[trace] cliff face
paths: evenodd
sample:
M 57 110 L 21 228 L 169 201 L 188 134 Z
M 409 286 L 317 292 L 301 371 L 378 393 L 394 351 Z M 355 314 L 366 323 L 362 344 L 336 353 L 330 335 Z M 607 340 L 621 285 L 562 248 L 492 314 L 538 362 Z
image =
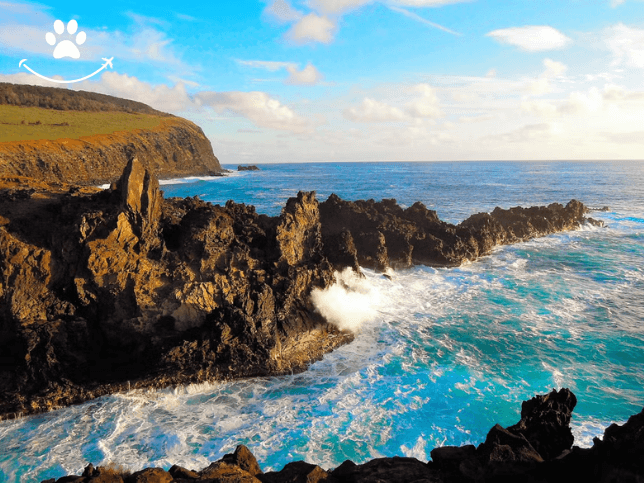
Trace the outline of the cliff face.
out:
M 26 176 L 41 180 L 90 185 L 108 183 L 117 180 L 130 158 L 136 157 L 159 178 L 173 178 L 191 175 L 216 175 L 223 172 L 218 160 L 213 153 L 212 146 L 200 128 L 190 121 L 175 117 L 162 118 L 156 128 L 145 130 L 124 131 L 72 139 L 21 141 L 0 143 L 0 176 Z
M 134 157 L 159 178 L 172 178 L 193 175 L 218 175 L 223 171 L 209 141 L 199 127 L 190 121 L 158 111 L 142 103 L 101 94 L 67 89 L 0 83 L 0 104 L 24 107 L 37 107 L 60 113 L 67 111 L 102 112 L 120 112 L 132 115 L 141 114 L 159 116 L 159 125 L 154 128 L 118 131 L 111 134 L 96 134 L 75 139 L 63 138 L 55 140 L 12 141 L 0 143 L 0 176 L 27 176 L 40 181 L 92 185 L 110 183 L 118 179 L 128 161 Z

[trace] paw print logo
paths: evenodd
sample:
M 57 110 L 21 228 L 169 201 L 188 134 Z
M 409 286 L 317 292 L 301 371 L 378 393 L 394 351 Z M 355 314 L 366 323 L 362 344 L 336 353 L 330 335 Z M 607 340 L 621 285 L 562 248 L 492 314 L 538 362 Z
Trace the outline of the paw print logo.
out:
M 53 54 L 54 58 L 59 59 L 65 57 L 70 57 L 76 59 L 80 58 L 80 52 L 77 45 L 82 45 L 86 40 L 86 33 L 82 31 L 75 36 L 75 43 L 70 40 L 63 40 L 57 43 L 56 35 L 48 31 L 45 37 L 48 44 L 52 46 L 56 45 Z M 75 35 L 78 29 L 78 23 L 72 19 L 67 23 L 67 31 L 69 35 Z M 54 30 L 59 36 L 63 34 L 65 30 L 64 23 L 60 20 L 56 20 L 54 23 Z
M 87 40 L 87 34 L 83 31 L 77 33 L 78 27 L 78 23 L 73 19 L 68 22 L 66 28 L 61 20 L 54 21 L 54 28 L 55 34 L 51 32 L 46 32 L 45 39 L 48 44 L 55 47 L 53 54 L 54 58 L 59 59 L 65 57 L 76 59 L 80 59 L 80 52 L 77 46 L 82 44 Z M 19 64 L 19 68 L 23 67 L 28 71 L 40 78 L 55 83 L 66 84 L 80 82 L 88 79 L 108 68 L 113 68 L 112 62 L 115 57 L 103 58 L 104 63 L 95 71 L 85 76 L 75 79 L 68 80 L 62 79 L 58 79 L 45 76 L 35 71 L 26 63 L 28 59 L 22 59 Z M 66 29 L 68 36 L 76 36 L 71 40 L 67 39 L 58 41 L 57 37 L 64 34 Z

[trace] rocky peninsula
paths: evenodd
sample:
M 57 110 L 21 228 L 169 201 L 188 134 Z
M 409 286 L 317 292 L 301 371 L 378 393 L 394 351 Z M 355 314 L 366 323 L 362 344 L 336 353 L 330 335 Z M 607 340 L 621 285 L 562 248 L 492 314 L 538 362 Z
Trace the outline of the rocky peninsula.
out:
M 315 464 L 302 461 L 289 462 L 279 471 L 263 472 L 256 459 L 246 446 L 238 446 L 234 452 L 198 471 L 174 465 L 167 470 L 160 468 L 148 468 L 134 473 L 113 467 L 95 467 L 90 463 L 81 475 L 47 480 L 41 483 L 171 483 L 207 482 L 228 483 L 445 483 L 504 482 L 548 483 L 591 482 L 644 482 L 644 410 L 621 425 L 613 424 L 606 429 L 602 439 L 595 438 L 592 448 L 573 447 L 574 439 L 570 427 L 572 412 L 577 403 L 575 395 L 567 388 L 544 395 L 539 395 L 522 403 L 521 418 L 515 425 L 504 428 L 498 424 L 491 428 L 484 442 L 478 445 L 437 447 L 431 451 L 431 461 L 425 463 L 415 458 L 401 457 L 378 458 L 360 465 L 347 460 L 335 469 L 324 469 Z
M 312 290 L 334 284 L 334 272 L 348 267 L 399 268 L 418 263 L 434 266 L 454 266 L 489 253 L 496 246 L 577 227 L 586 222 L 584 205 L 577 201 L 545 207 L 498 209 L 489 214 L 477 214 L 456 226 L 440 221 L 434 212 L 417 203 L 403 210 L 394 200 L 348 202 L 333 195 L 320 204 L 313 193 L 302 193 L 288 200 L 279 217 L 256 214 L 254 207 L 228 201 L 224 207 L 193 198 L 164 200 L 156 177 L 133 157 L 116 183 L 106 190 L 40 182 L 5 177 L 0 192 L 0 366 L 0 418 L 12 418 L 85 401 L 106 394 L 142 387 L 162 387 L 213 380 L 299 372 L 334 348 L 353 340 L 353 334 L 328 323 L 315 309 L 309 296 Z

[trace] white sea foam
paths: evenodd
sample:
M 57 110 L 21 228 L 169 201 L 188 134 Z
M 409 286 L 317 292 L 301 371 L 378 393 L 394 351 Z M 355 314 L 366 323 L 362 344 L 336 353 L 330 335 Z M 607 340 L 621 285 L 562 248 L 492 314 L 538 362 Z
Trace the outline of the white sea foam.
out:
M 311 300 L 318 311 L 326 320 L 343 330 L 349 330 L 355 333 L 359 331 L 363 323 L 376 318 L 378 308 L 382 302 L 382 297 L 379 291 L 365 278 L 361 277 L 350 268 L 346 268 L 343 272 L 335 272 L 335 283 L 324 289 L 314 289 L 311 294 Z

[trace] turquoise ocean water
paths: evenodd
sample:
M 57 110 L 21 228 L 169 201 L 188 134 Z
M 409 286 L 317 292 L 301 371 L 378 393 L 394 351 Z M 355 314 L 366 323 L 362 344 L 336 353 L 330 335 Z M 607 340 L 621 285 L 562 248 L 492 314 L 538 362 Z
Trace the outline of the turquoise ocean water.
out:
M 135 470 L 148 466 L 202 468 L 243 442 L 251 449 L 264 469 L 278 469 L 291 460 L 304 459 L 330 469 L 348 458 L 358 462 L 386 455 L 405 455 L 427 460 L 433 446 L 482 442 L 491 425 L 516 423 L 521 401 L 554 388 L 570 387 L 580 400 L 571 421 L 577 445 L 586 446 L 612 422 L 622 422 L 644 406 L 644 163 L 574 162 L 482 162 L 478 163 L 376 163 L 260 165 L 260 172 L 233 173 L 225 178 L 183 180 L 162 186 L 167 196 L 195 196 L 219 204 L 229 199 L 257 206 L 257 211 L 276 216 L 287 199 L 301 190 L 316 190 L 321 201 L 333 192 L 346 200 L 395 198 L 404 206 L 420 200 L 446 221 L 458 222 L 474 213 L 500 207 L 539 205 L 577 199 L 592 207 L 609 206 L 609 211 L 590 214 L 607 222 L 603 229 L 589 227 L 498 249 L 488 257 L 455 269 L 414 268 L 395 272 L 391 280 L 370 271 L 353 294 L 336 294 L 336 304 L 361 323 L 355 342 L 334 351 L 303 374 L 114 395 L 50 413 L 0 423 L 0 481 L 35 481 L 81 471 L 85 465 L 115 462 Z

